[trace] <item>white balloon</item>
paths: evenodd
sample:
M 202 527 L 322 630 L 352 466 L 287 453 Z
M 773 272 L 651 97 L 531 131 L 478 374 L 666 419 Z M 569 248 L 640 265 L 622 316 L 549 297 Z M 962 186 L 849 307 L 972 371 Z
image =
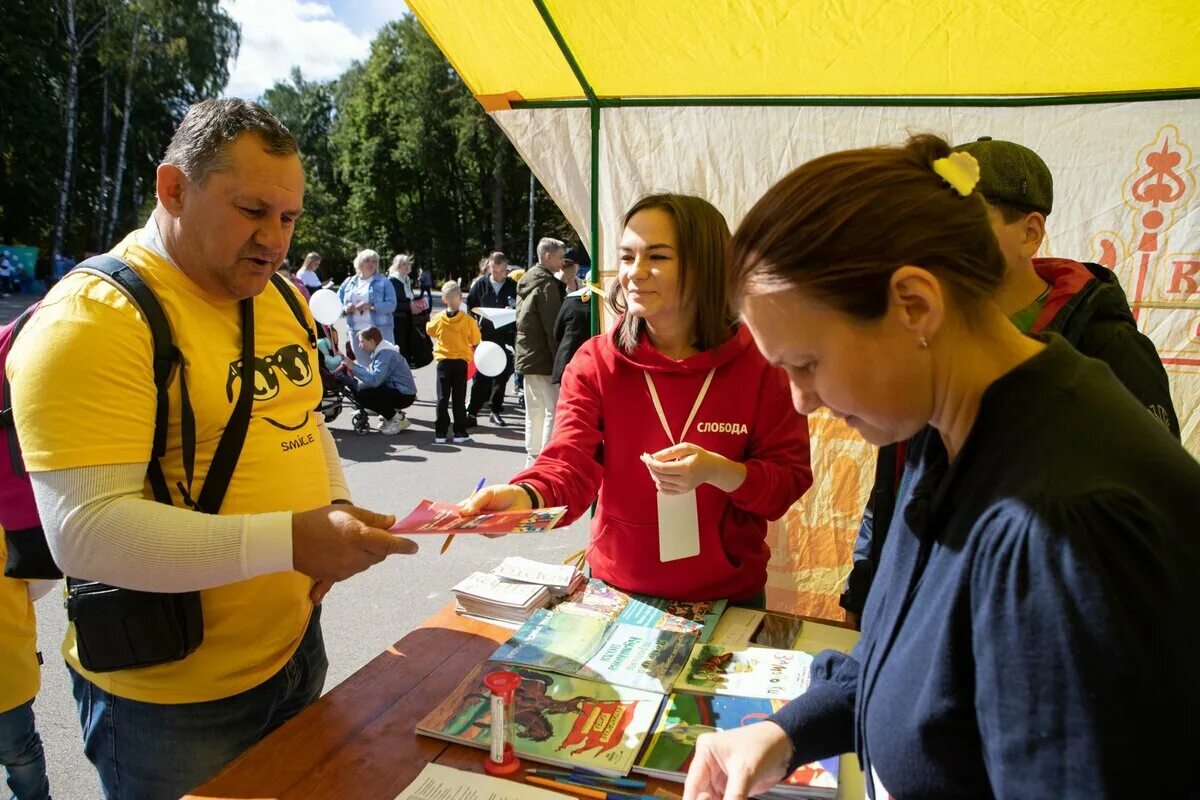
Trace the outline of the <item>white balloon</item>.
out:
M 474 356 L 474 362 L 479 372 L 488 377 L 495 377 L 500 375 L 504 372 L 507 361 L 504 350 L 497 343 L 486 341 L 477 346 Z
M 312 294 L 309 301 L 310 309 L 315 319 L 323 325 L 333 325 L 342 314 L 342 304 L 336 292 L 328 289 L 320 289 Z

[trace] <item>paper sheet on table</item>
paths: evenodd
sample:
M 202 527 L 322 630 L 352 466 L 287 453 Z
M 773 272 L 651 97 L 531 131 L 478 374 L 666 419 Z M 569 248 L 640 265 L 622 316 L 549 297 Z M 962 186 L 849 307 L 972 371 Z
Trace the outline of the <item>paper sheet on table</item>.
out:
M 528 510 L 496 512 L 474 516 L 464 516 L 460 507 L 454 504 L 427 500 L 422 500 L 413 511 L 390 528 L 390 532 L 409 535 L 447 533 L 464 534 L 515 533 L 543 532 L 554 528 L 566 513 L 566 507 L 556 507 Z
M 416 779 L 397 796 L 394 800 L 574 800 L 568 795 L 535 787 L 524 783 L 461 770 L 431 763 L 426 765 Z
M 499 328 L 515 323 L 516 319 L 516 310 L 508 308 L 499 308 L 475 307 L 471 312 L 491 321 L 494 327 Z

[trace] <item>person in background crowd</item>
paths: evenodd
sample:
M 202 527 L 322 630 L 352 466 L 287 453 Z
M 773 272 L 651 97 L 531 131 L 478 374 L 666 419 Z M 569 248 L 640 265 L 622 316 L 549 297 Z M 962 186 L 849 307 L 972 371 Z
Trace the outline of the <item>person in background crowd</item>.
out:
M 518 285 L 517 325 L 515 351 L 515 369 L 522 374 L 524 383 L 527 465 L 532 463 L 552 436 L 558 391 L 551 379 L 558 343 L 554 335 L 554 329 L 565 292 L 563 284 L 555 276 L 562 268 L 564 247 L 562 242 L 551 238 L 542 238 L 537 247 L 539 262 L 525 273 Z
M 1035 152 L 1019 144 L 987 138 L 955 148 L 971 154 L 980 164 L 981 176 L 978 190 L 986 203 L 989 219 L 1005 260 L 1005 272 L 995 301 L 1021 332 L 1057 332 L 1084 355 L 1105 361 L 1119 380 L 1177 439 L 1180 434 L 1167 375 L 1153 343 L 1139 330 L 1115 273 L 1101 266 L 1065 259 L 1036 257 L 1045 237 L 1045 225 L 1053 204 L 1053 179 L 1048 167 Z M 854 565 L 840 601 L 855 623 L 865 604 L 893 516 L 904 460 L 904 442 L 879 448 L 874 482 L 854 550 Z
M 591 308 L 592 288 L 582 283 L 579 288 L 570 291 L 565 297 L 555 325 L 555 335 L 559 343 L 551 379 L 553 384 L 560 385 L 565 369 L 584 342 L 591 337 Z M 581 259 L 580 253 L 573 248 L 569 248 L 564 255 L 564 275 L 577 267 Z
M 357 380 L 357 386 L 353 393 L 361 405 L 381 415 L 382 421 L 379 432 L 394 436 L 412 425 L 403 410 L 416 401 L 417 392 L 411 369 L 395 344 L 384 340 L 378 328 L 370 327 L 358 334 L 360 341 L 360 350 L 368 356 L 366 363 L 354 362 L 343 362 Z
M 33 705 L 40 683 L 40 672 L 34 601 L 35 586 L 43 583 L 48 591 L 55 582 L 31 582 L 6 577 L 0 572 L 0 655 L 4 660 L 3 672 L 0 682 L 0 764 L 7 772 L 7 784 L 16 800 L 50 800 L 50 790 L 43 747 L 36 728 Z M 0 566 L 8 559 L 4 531 L 0 528 Z
M 523 411 L 525 410 L 524 387 L 524 381 L 523 376 L 520 371 L 516 369 L 514 359 L 513 385 L 517 400 L 517 407 Z M 509 271 L 509 278 L 519 285 L 521 280 L 526 272 L 525 268 L 519 268 Z
M 786 367 L 798 411 L 826 408 L 877 446 L 909 440 L 902 484 L 880 567 L 862 617 L 862 636 L 850 655 L 826 650 L 813 661 L 808 689 L 767 721 L 699 738 L 685 785 L 685 800 L 744 798 L 768 790 L 799 764 L 855 750 L 876 798 L 1149 798 L 1194 796 L 1200 777 L 1194 721 L 1200 716 L 1193 621 L 1200 616 L 1200 538 L 1200 465 L 1102 362 L 1084 357 L 1057 334 L 1024 335 L 996 302 L 1007 269 L 977 185 L 981 165 L 934 136 L 917 136 L 904 145 L 838 152 L 805 163 L 772 187 L 746 215 L 731 245 L 729 285 L 764 357 Z
M 506 368 L 500 376 L 492 377 L 477 371 L 472 382 L 470 398 L 467 407 L 467 424 L 471 427 L 477 425 L 477 415 L 487 401 L 490 408 L 489 422 L 496 427 L 507 427 L 501 415 L 504 409 L 504 396 L 508 381 L 513 371 L 513 358 L 511 350 L 515 343 L 515 324 L 510 324 L 497 328 L 487 317 L 480 317 L 480 325 L 483 341 L 495 342 L 504 350 L 506 357 Z M 502 252 L 492 252 L 485 261 L 486 274 L 476 281 L 466 299 L 467 310 L 473 312 L 478 308 L 515 308 L 518 286 L 508 275 L 508 260 Z
M 435 315 L 427 325 L 427 332 L 435 341 L 434 355 L 436 360 L 437 394 L 437 414 L 435 424 L 435 443 L 445 443 L 451 426 L 450 410 L 453 409 L 453 443 L 472 442 L 468 434 L 465 405 L 468 363 L 473 358 L 473 350 L 481 341 L 480 329 L 471 314 L 462 312 L 462 292 L 458 282 L 448 281 L 442 287 L 442 299 L 446 306 L 445 310 Z
M 413 327 L 412 303 L 415 298 L 410 277 L 412 266 L 412 255 L 398 254 L 394 258 L 389 268 L 389 278 L 397 300 L 393 318 L 394 343 L 406 360 L 411 359 L 412 355 L 411 339 Z
M 556 273 L 556 277 L 564 284 L 566 293 L 575 292 L 582 288 L 583 284 L 578 278 L 579 260 L 579 254 L 573 247 L 565 251 L 561 269 Z
M 358 333 L 372 326 L 379 329 L 385 340 L 393 341 L 393 317 L 397 304 L 396 294 L 389 280 L 379 272 L 380 256 L 374 250 L 361 250 L 354 259 L 354 273 L 339 289 L 339 298 L 342 302 L 350 335 L 352 349 L 356 360 L 365 359 L 368 355 L 359 350 Z
M 811 485 L 807 420 L 792 409 L 786 375 L 762 358 L 745 327 L 734 323 L 726 301 L 724 275 L 729 229 L 721 213 L 701 197 L 668 194 L 643 197 L 625 215 L 619 253 L 620 273 L 609 296 L 609 306 L 618 317 L 614 330 L 586 341 L 564 372 L 556 433 L 531 467 L 513 477 L 509 485 L 486 487 L 463 504 L 468 513 L 566 505 L 565 525 L 583 514 L 596 502 L 588 559 L 594 576 L 620 589 L 680 600 L 728 598 L 733 604 L 763 607 L 770 550 L 766 540 L 768 521 L 781 517 Z M 665 538 L 659 533 L 665 526 L 674 534 Z
M 295 277 L 301 281 L 310 294 L 322 288 L 323 284 L 318 272 L 321 260 L 320 255 L 314 252 L 309 252 L 305 257 L 301 267 L 296 272 Z
M 419 268 L 418 281 L 418 286 L 420 294 L 432 308 L 432 294 L 433 278 L 430 271 L 423 268 Z
M 277 270 L 280 274 L 284 275 L 292 285 L 296 287 L 297 291 L 302 295 L 306 302 L 310 299 L 310 293 L 306 286 L 292 273 L 290 262 L 285 258 L 280 264 Z
M 5 298 L 9 297 L 14 290 L 13 283 L 13 270 L 11 261 L 6 253 L 0 253 L 0 296 Z
M 395 519 L 352 506 L 335 443 L 316 408 L 321 397 L 311 316 L 301 307 L 301 320 L 270 280 L 286 251 L 304 202 L 305 181 L 297 141 L 278 120 L 258 104 L 227 97 L 190 106 L 157 169 L 156 206 L 143 228 L 130 234 L 110 252 L 136 271 L 160 303 L 181 353 L 174 377 L 165 451 L 152 472 L 157 396 L 147 324 L 117 285 L 91 272 L 71 272 L 54 287 L 17 339 L 6 363 L 16 427 L 49 548 L 62 572 L 138 592 L 200 595 L 204 638 L 188 656 L 174 659 L 139 629 L 126 629 L 127 641 L 113 641 L 101 672 L 83 666 L 95 656 L 78 648 L 79 619 L 70 621 L 62 648 L 78 710 L 85 753 L 96 767 L 105 798 L 177 800 L 320 697 L 327 666 L 318 605 L 331 586 L 395 553 L 415 553 L 416 544 L 386 532 Z M 238 404 L 250 415 L 222 502 L 200 514 L 191 507 L 206 496 L 209 466 Z M 179 421 L 185 384 L 196 435 L 191 443 Z M 147 651 L 167 657 L 154 667 L 127 663 Z M 94 636 L 111 622 L 98 612 L 86 621 Z M 249 409 L 230 398 L 243 396 L 243 373 L 252 380 Z M 245 364 L 245 345 L 253 345 L 254 363 Z M 191 449 L 201 474 L 193 484 Z M 138 607 L 137 596 L 125 595 L 128 610 Z

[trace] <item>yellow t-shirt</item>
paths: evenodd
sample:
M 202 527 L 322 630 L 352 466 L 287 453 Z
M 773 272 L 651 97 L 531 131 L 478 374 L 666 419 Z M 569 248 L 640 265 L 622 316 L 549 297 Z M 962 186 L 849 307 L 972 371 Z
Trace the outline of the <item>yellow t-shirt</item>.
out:
M 472 359 L 473 348 L 481 342 L 480 328 L 471 314 L 463 309 L 452 317 L 443 311 L 434 316 L 427 325 L 427 332 L 434 340 L 434 355 L 437 360 L 459 359 L 468 361 Z
M 0 670 L 0 714 L 32 700 L 39 690 L 40 673 L 36 652 L 36 623 L 34 606 L 29 597 L 27 581 L 3 577 L 2 566 L 7 557 L 6 544 L 0 527 L 0 662 L 3 666 Z
M 148 462 L 154 433 L 155 397 L 149 329 L 134 306 L 114 284 L 93 275 L 75 272 L 52 289 L 15 344 L 7 363 L 26 466 L 33 472 L 90 466 Z M 255 299 L 255 399 L 248 433 L 220 513 L 239 514 L 308 510 L 332 502 L 315 408 L 322 393 L 314 348 L 277 289 L 270 285 Z M 201 591 L 205 641 L 185 660 L 147 668 L 96 674 L 84 670 L 77 659 L 73 626 L 69 626 L 62 651 L 71 667 L 107 692 L 135 700 L 159 703 L 199 702 L 227 697 L 257 686 L 281 669 L 297 648 L 311 613 L 311 578 L 290 570 Z M 241 328 L 238 303 L 208 296 L 173 264 L 140 244 L 135 232 L 111 251 L 138 271 L 161 303 L 186 364 L 186 381 L 196 420 L 196 454 L 192 496 L 197 496 L 240 389 Z M 181 455 L 179 374 L 171 381 L 168 450 L 162 466 L 176 506 L 184 505 L 175 482 L 186 481 Z M 143 496 L 154 499 L 148 483 Z

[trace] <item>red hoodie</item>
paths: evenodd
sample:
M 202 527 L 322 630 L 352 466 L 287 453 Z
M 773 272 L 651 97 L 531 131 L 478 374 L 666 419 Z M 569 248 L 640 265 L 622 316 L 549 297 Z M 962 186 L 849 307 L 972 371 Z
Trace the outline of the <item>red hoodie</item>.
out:
M 794 411 L 785 372 L 768 364 L 743 325 L 725 345 L 680 361 L 669 360 L 644 338 L 634 353 L 626 357 L 615 344 L 615 332 L 589 339 L 576 354 L 563 377 L 552 439 L 532 466 L 511 479 L 535 486 L 549 505 L 567 505 L 566 524 L 582 515 L 598 495 L 589 559 L 594 576 L 623 590 L 676 599 L 749 599 L 765 590 L 769 552 L 765 539 L 768 520 L 780 518 L 811 484 L 807 419 Z M 711 368 L 716 375 L 684 440 L 747 466 L 745 483 L 731 495 L 705 483 L 696 489 L 700 535 L 700 555 L 663 563 L 659 561 L 656 490 L 651 476 L 639 457 L 671 446 L 653 404 L 642 372 L 651 375 L 673 433 L 678 436 Z

